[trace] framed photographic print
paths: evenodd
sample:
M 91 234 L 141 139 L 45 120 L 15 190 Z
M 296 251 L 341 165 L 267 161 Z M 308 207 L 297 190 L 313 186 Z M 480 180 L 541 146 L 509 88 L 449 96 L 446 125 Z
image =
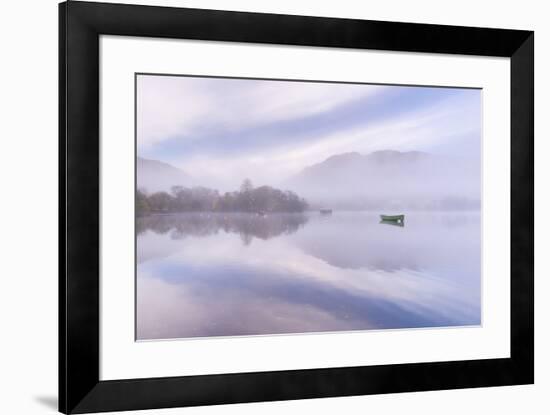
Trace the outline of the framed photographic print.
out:
M 60 6 L 60 412 L 79 413 L 506 385 L 534 382 L 533 306 L 533 32 L 522 31 L 69 1 Z

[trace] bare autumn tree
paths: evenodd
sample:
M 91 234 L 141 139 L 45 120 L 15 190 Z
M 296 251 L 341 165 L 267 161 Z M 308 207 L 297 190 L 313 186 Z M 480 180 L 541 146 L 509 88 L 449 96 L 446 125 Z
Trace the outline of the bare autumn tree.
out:
M 252 182 L 250 179 L 246 178 L 241 185 L 240 189 L 241 193 L 245 193 L 250 192 L 254 189 Z

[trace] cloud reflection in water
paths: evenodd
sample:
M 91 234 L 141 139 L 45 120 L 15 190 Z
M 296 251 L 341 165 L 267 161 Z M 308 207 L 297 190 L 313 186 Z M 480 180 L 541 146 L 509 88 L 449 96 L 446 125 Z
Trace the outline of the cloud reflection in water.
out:
M 327 219 L 315 215 L 269 215 L 265 218 L 249 215 L 186 214 L 138 219 L 137 320 L 137 339 L 155 339 L 332 331 L 476 325 L 480 323 L 480 223 L 478 214 L 416 214 L 407 216 L 407 226 L 402 228 L 379 225 L 377 216 L 363 213 L 338 213 Z

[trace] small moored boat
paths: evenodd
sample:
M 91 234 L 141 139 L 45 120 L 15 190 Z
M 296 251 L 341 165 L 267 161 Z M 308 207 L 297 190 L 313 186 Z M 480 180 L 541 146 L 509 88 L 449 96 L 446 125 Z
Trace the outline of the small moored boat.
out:
M 405 215 L 380 215 L 380 217 L 382 221 L 401 222 L 401 223 L 405 221 L 404 220 Z
M 332 209 L 325 208 L 321 208 L 320 211 L 321 214 L 332 214 Z

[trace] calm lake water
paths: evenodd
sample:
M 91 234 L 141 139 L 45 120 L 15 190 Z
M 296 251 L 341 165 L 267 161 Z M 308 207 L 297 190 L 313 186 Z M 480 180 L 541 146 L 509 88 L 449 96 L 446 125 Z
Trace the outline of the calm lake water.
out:
M 480 305 L 481 271 L 480 215 L 476 213 L 408 213 L 404 227 L 380 223 L 378 215 L 361 212 L 335 212 L 331 216 L 317 213 L 269 215 L 265 217 L 249 214 L 198 214 L 154 215 L 137 219 L 137 340 L 157 339 L 359 330 L 479 325 L 481 320 Z

